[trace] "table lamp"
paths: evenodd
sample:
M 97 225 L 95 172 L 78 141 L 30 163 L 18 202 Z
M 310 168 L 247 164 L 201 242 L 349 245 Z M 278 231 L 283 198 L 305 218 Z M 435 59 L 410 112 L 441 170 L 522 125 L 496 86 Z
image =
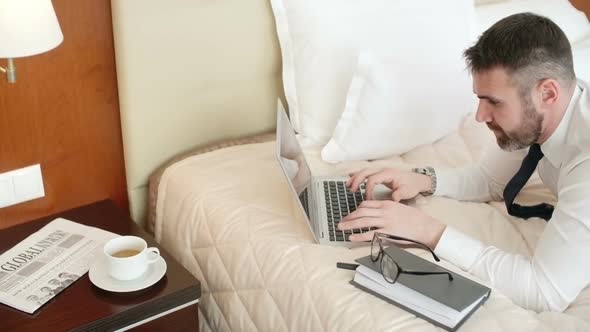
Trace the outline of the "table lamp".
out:
M 58 22 L 51 0 L 0 0 L 0 58 L 7 58 L 7 68 L 0 67 L 0 72 L 4 72 L 7 76 L 8 83 L 16 83 L 16 69 L 13 58 L 30 56 L 48 51 L 59 45 L 63 40 L 63 35 Z

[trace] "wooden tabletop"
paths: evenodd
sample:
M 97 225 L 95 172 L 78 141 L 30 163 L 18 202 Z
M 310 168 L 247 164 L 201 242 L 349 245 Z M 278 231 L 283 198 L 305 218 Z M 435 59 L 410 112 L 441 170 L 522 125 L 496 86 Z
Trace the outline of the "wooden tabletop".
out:
M 46 303 L 33 314 L 28 314 L 0 303 L 0 331 L 67 331 L 71 330 L 82 331 L 98 330 L 103 331 L 118 329 L 199 298 L 201 293 L 200 283 L 164 250 L 159 245 L 161 255 L 167 263 L 167 274 L 154 285 L 144 290 L 128 293 L 114 293 L 101 290 L 92 284 L 86 274 Z M 150 246 L 157 246 L 153 238 L 140 228 L 126 215 L 118 209 L 112 201 L 105 200 L 0 231 L 0 255 L 54 219 L 60 217 L 80 223 L 101 228 L 122 235 L 135 235 L 144 238 Z

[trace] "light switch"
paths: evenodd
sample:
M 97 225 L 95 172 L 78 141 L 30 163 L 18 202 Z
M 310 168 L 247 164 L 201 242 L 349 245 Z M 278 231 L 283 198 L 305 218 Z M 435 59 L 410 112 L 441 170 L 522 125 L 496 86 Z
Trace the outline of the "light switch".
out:
M 38 164 L 21 169 L 14 173 L 13 178 L 14 192 L 15 202 L 22 202 L 45 196 L 44 195 L 44 189 L 40 165 Z
M 14 193 L 12 177 L 8 176 L 0 176 L 0 208 L 6 207 L 14 204 Z
M 40 165 L 35 165 L 15 170 L 0 174 L 0 208 L 42 197 L 45 195 L 43 182 Z

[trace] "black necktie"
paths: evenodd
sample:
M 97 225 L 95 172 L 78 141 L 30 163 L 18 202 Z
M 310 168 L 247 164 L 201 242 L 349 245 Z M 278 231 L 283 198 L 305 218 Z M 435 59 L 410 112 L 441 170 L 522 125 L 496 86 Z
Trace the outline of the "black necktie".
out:
M 524 186 L 535 170 L 539 161 L 543 158 L 543 153 L 540 148 L 539 144 L 534 144 L 530 146 L 528 154 L 524 158 L 520 168 L 513 178 L 509 181 L 504 190 L 503 195 L 508 212 L 510 215 L 526 219 L 533 217 L 539 217 L 548 220 L 551 218 L 554 208 L 552 205 L 544 203 L 532 206 L 522 206 L 513 202 L 517 195 Z

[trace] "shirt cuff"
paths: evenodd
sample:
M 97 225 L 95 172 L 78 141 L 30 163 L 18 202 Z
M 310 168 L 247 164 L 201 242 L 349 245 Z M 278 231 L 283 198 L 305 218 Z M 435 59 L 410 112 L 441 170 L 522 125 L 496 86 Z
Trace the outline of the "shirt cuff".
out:
M 447 226 L 440 239 L 434 251 L 439 256 L 466 271 L 469 271 L 484 249 L 483 243 L 464 234 L 449 226 Z
M 447 169 L 441 168 L 443 169 L 435 169 L 436 179 L 437 177 L 437 183 L 436 188 L 434 194 L 439 196 L 452 197 L 456 197 L 458 193 L 457 192 L 459 189 L 459 184 L 456 179 L 455 172 L 451 169 Z

